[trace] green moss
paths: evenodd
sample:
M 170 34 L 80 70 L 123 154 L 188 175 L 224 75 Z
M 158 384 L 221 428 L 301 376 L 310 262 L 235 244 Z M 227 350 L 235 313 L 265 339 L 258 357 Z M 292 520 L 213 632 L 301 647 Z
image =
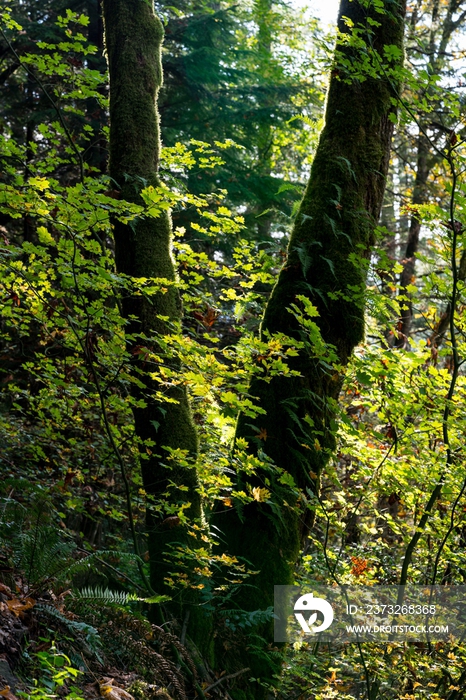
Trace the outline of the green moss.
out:
M 142 0 L 104 0 L 105 41 L 110 75 L 110 158 L 109 171 L 124 200 L 141 203 L 140 190 L 145 185 L 157 186 L 160 145 L 157 96 L 162 80 L 161 60 L 162 24 L 155 15 L 151 4 Z M 185 498 L 191 505 L 185 512 L 190 519 L 203 522 L 196 469 L 175 461 L 167 468 L 167 448 L 185 450 L 193 465 L 198 451 L 197 437 L 185 388 L 175 387 L 166 391 L 167 397 L 177 403 L 160 403 L 153 398 L 160 387 L 148 377 L 147 368 L 134 352 L 134 374 L 144 380 L 144 388 L 134 384 L 133 393 L 138 400 L 144 400 L 146 406 L 134 409 L 136 435 L 141 441 L 152 440 L 150 455 L 142 444 L 142 472 L 145 491 L 155 500 L 167 497 L 179 502 L 181 492 L 170 487 L 170 482 L 187 487 Z M 140 218 L 130 226 L 113 220 L 116 266 L 121 273 L 138 277 L 160 277 L 175 281 L 176 275 L 171 250 L 171 222 L 168 214 L 162 214 L 158 219 Z M 148 300 L 141 296 L 125 297 L 122 302 L 123 313 L 128 321 L 126 327 L 129 336 L 141 334 L 147 339 L 139 341 L 159 352 L 164 352 L 157 346 L 157 334 L 168 334 L 171 327 L 179 325 L 181 314 L 181 304 L 176 286 L 170 286 L 167 292 L 153 296 Z M 167 513 L 149 510 L 147 518 L 152 587 L 158 592 L 170 592 L 163 582 L 175 566 L 166 562 L 171 546 L 194 545 L 186 527 L 167 517 Z M 184 605 L 194 605 L 193 594 L 188 593 L 173 606 L 173 612 L 183 618 Z M 134 338 L 129 343 L 131 351 L 139 342 Z M 196 632 L 194 620 L 191 628 Z

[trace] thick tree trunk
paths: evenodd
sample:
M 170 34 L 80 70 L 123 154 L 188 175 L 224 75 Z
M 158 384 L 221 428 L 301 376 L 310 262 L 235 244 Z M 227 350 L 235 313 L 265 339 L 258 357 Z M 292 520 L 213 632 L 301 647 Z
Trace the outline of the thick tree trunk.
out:
M 382 203 L 388 166 L 393 124 L 390 118 L 394 112 L 393 99 L 399 86 L 382 71 L 378 78 L 360 79 L 346 72 L 338 56 L 339 52 L 354 65 L 358 62 L 358 54 L 340 44 L 328 91 L 325 123 L 313 164 L 310 178 L 291 237 L 287 260 L 279 276 L 264 315 L 261 331 L 264 340 L 268 334 L 282 333 L 301 341 L 306 337 L 303 328 L 289 310 L 293 304 L 301 305 L 296 296 L 303 295 L 317 307 L 320 316 L 315 319 L 325 342 L 335 347 L 340 366 L 346 365 L 353 349 L 364 337 L 364 294 L 367 264 Z M 291 584 L 309 514 L 305 502 L 318 488 L 319 477 L 335 446 L 335 405 L 341 386 L 342 374 L 318 359 L 318 350 L 308 343 L 288 365 L 299 373 L 299 377 L 254 378 L 249 390 L 257 404 L 267 411 L 254 422 L 244 414 L 239 416 L 236 437 L 247 439 L 250 450 L 258 453 L 258 446 L 281 468 L 292 476 L 302 496 L 297 499 L 296 490 L 282 483 L 265 469 L 253 479 L 239 475 L 239 488 L 266 487 L 271 491 L 275 507 L 256 501 L 244 507 L 232 508 L 218 514 L 216 525 L 223 531 L 228 551 L 249 561 L 258 573 L 236 601 L 247 610 L 263 609 L 273 604 L 273 585 Z M 383 57 L 385 44 L 402 48 L 405 1 L 385 3 L 385 13 L 372 16 L 381 25 L 374 28 L 370 43 Z M 351 19 L 355 25 L 366 26 L 367 12 L 361 1 L 341 0 L 339 31 L 349 32 L 344 16 Z M 262 662 L 248 659 L 255 676 L 266 673 Z M 401 64 L 401 51 L 396 63 Z
M 128 201 L 142 203 L 139 192 L 144 185 L 158 186 L 158 164 L 160 148 L 158 115 L 156 101 L 162 78 L 160 54 L 163 32 L 161 23 L 154 13 L 151 3 L 140 0 L 104 0 L 105 39 L 110 73 L 110 174 L 120 189 L 122 198 Z M 189 519 L 201 519 L 201 509 L 195 466 L 185 466 L 181 456 L 174 462 L 169 462 L 167 449 L 184 450 L 192 465 L 197 453 L 197 439 L 184 386 L 165 386 L 150 379 L 149 372 L 157 368 L 146 362 L 141 347 L 163 354 L 157 338 L 170 333 L 170 327 L 178 325 L 181 315 L 181 306 L 177 288 L 172 284 L 165 293 L 159 293 L 148 300 L 141 296 L 130 296 L 123 299 L 122 305 L 130 349 L 134 355 L 133 374 L 144 386 L 134 385 L 134 395 L 141 403 L 134 409 L 135 431 L 141 443 L 141 461 L 144 487 L 151 499 L 176 503 L 189 500 L 190 505 L 185 512 Z M 162 213 L 158 219 L 141 217 L 130 226 L 114 220 L 116 268 L 119 272 L 136 277 L 176 279 L 171 250 L 171 224 L 169 215 Z M 159 511 L 149 505 L 147 518 L 152 587 L 158 592 L 164 591 L 164 579 L 174 567 L 167 564 L 166 557 L 172 544 L 190 542 L 186 529 L 173 514 L 163 508 Z M 157 391 L 162 391 L 172 403 L 154 399 Z M 177 486 L 189 487 L 185 497 Z M 151 440 L 147 450 L 144 443 Z

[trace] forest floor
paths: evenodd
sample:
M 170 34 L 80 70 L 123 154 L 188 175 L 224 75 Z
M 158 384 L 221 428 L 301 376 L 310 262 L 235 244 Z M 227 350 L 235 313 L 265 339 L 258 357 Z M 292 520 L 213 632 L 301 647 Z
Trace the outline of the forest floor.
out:
M 135 655 L 134 664 L 139 670 L 132 669 L 128 658 L 122 660 L 121 665 L 116 665 L 114 650 L 106 649 L 104 643 L 92 652 L 89 642 L 90 629 L 96 630 L 99 637 L 103 630 L 94 628 L 66 607 L 66 595 L 57 597 L 52 594 L 33 598 L 19 591 L 14 592 L 4 584 L 0 583 L 0 697 L 9 700 L 19 700 L 23 698 L 65 698 L 69 700 L 87 700 L 104 697 L 110 700 L 138 700 L 144 698 L 162 700 L 185 700 L 193 695 L 185 688 L 184 680 L 169 658 L 158 654 L 160 670 L 153 673 L 154 677 L 165 674 L 169 682 L 170 673 L 174 676 L 165 688 L 163 684 L 149 682 L 140 671 L 142 658 Z M 66 620 L 83 634 L 70 636 Z M 105 623 L 108 631 L 112 626 L 112 621 L 108 618 Z M 147 665 L 153 664 L 154 658 L 153 654 Z

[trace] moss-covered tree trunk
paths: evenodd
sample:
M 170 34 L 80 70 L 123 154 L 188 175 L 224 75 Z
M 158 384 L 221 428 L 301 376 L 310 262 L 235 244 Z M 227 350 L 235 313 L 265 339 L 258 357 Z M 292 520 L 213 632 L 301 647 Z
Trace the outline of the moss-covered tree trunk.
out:
M 162 79 L 161 60 L 162 26 L 150 3 L 143 0 L 103 0 L 105 39 L 110 76 L 110 173 L 121 193 L 121 199 L 142 204 L 140 189 L 148 185 L 158 186 L 158 165 L 160 149 L 159 124 L 156 101 Z M 182 459 L 169 462 L 167 448 L 184 450 L 192 464 L 197 452 L 197 439 L 185 389 L 181 386 L 165 386 L 150 379 L 150 371 L 158 368 L 148 361 L 144 347 L 164 355 L 158 339 L 180 323 L 181 311 L 180 298 L 175 285 L 169 285 L 167 291 L 146 299 L 141 296 L 126 296 L 122 301 L 123 314 L 127 322 L 128 341 L 133 355 L 133 374 L 143 386 L 134 384 L 134 395 L 140 404 L 134 409 L 135 429 L 141 444 L 143 481 L 145 490 L 154 500 L 163 499 L 175 503 L 185 501 L 191 504 L 185 512 L 190 519 L 202 517 L 196 470 Z M 162 214 L 157 219 L 142 216 L 130 226 L 114 220 L 116 268 L 120 272 L 134 277 L 161 278 L 175 281 L 176 275 L 171 252 L 171 222 L 168 214 Z M 164 589 L 164 579 L 172 568 L 165 562 L 172 543 L 187 543 L 187 530 L 173 513 L 148 507 L 149 548 L 152 586 L 159 593 Z M 156 400 L 155 395 L 161 390 L 171 402 Z M 188 487 L 186 493 L 178 489 L 177 484 Z M 146 447 L 144 441 L 153 441 Z
M 348 36 L 351 32 L 344 17 L 349 18 L 361 32 L 367 46 L 363 52 L 339 41 L 327 97 L 325 121 L 309 180 L 290 240 L 287 259 L 274 288 L 263 318 L 261 331 L 264 341 L 268 334 L 282 333 L 301 341 L 305 338 L 302 327 L 290 310 L 293 305 L 301 306 L 298 296 L 303 295 L 317 307 L 320 317 L 315 318 L 325 343 L 334 346 L 341 368 L 346 365 L 355 346 L 364 338 L 364 292 L 368 260 L 382 203 L 388 166 L 398 84 L 394 69 L 401 66 L 405 1 L 385 1 L 383 14 L 375 12 L 372 3 L 355 0 L 341 0 L 338 29 Z M 302 496 L 298 499 L 295 490 L 277 480 L 266 469 L 252 478 L 238 479 L 243 490 L 259 485 L 269 489 L 276 504 L 275 512 L 266 502 L 254 501 L 244 507 L 225 509 L 218 514 L 216 523 L 223 532 L 228 552 L 247 558 L 259 574 L 250 581 L 256 588 L 247 587 L 237 601 L 245 610 L 263 609 L 273 604 L 273 585 L 291 583 L 309 513 L 306 504 L 318 488 L 319 478 L 335 445 L 335 404 L 342 384 L 342 374 L 318 358 L 317 347 L 307 344 L 289 364 L 300 376 L 295 378 L 277 376 L 268 381 L 258 376 L 251 382 L 250 393 L 266 413 L 255 420 L 239 415 L 236 437 L 246 439 L 251 451 L 263 450 L 281 468 L 291 475 Z M 245 656 L 240 662 L 251 667 L 255 676 L 265 673 L 263 664 Z M 372 55 L 377 76 L 361 76 L 362 64 Z M 384 46 L 391 46 L 392 62 L 381 69 L 374 51 L 384 58 Z

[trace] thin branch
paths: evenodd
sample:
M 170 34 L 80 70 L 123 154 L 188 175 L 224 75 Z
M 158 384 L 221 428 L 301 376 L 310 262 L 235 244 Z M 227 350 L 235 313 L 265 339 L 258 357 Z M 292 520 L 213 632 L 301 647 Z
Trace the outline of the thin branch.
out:
M 426 505 L 422 516 L 406 549 L 399 584 L 400 588 L 397 603 L 401 605 L 404 595 L 403 586 L 407 583 L 408 573 L 416 546 L 423 534 L 428 520 L 433 509 L 441 494 L 448 470 L 452 465 L 454 458 L 451 451 L 449 431 L 449 420 L 451 412 L 451 403 L 456 386 L 460 364 L 457 343 L 455 324 L 455 315 L 458 292 L 459 273 L 456 259 L 459 230 L 455 217 L 455 202 L 457 182 L 457 175 L 451 151 L 448 157 L 452 175 L 452 188 L 450 198 L 449 215 L 452 234 L 452 246 L 451 257 L 453 277 L 453 284 L 450 302 L 449 327 L 453 359 L 453 369 L 442 418 L 442 431 L 443 443 L 446 448 L 446 463 L 440 474 L 436 485 L 432 492 Z
M 211 690 L 218 685 L 223 682 L 223 681 L 232 679 L 250 670 L 250 668 L 246 667 L 234 673 L 224 676 L 220 678 L 215 682 L 206 688 L 204 690 L 205 693 Z
M 72 137 L 72 136 L 63 118 L 61 111 L 56 103 L 49 93 L 41 79 L 21 60 L 21 58 L 11 43 L 2 28 L 0 26 L 0 32 L 8 47 L 18 63 L 39 86 L 42 90 L 55 111 L 62 127 L 72 148 L 76 155 L 78 162 L 80 173 L 80 181 L 83 182 L 84 178 L 84 166 L 82 156 Z

